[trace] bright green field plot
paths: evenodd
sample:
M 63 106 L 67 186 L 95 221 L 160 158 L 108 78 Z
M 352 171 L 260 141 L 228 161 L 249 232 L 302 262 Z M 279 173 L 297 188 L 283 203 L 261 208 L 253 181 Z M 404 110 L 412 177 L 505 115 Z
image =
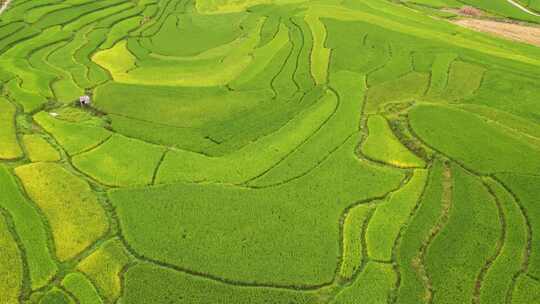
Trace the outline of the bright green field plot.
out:
M 425 185 L 428 173 L 424 170 L 417 170 L 407 184 L 403 188 L 389 196 L 387 201 L 377 206 L 367 228 L 366 235 L 366 243 L 368 247 L 367 251 L 370 258 L 381 261 L 391 261 L 395 241 L 399 234 L 400 230 L 406 223 L 410 215 L 415 208 Z
M 491 303 L 502 302 L 512 290 L 514 282 L 510 276 L 517 274 L 522 268 L 527 250 L 527 242 L 526 238 L 528 230 L 525 214 L 516 200 L 502 185 L 493 180 L 488 180 L 487 185 L 499 202 L 503 217 L 506 220 L 503 222 L 505 231 L 502 245 L 497 258 L 487 272 L 481 287 L 481 300 L 487 303 Z
M 97 304 L 103 303 L 100 297 L 95 288 L 85 275 L 78 272 L 68 274 L 62 281 L 62 286 L 74 296 L 80 303 Z
M 152 51 L 162 56 L 156 56 L 159 60 L 148 59 L 143 61 L 137 61 L 136 57 L 128 50 L 125 40 L 118 43 L 112 48 L 95 54 L 93 60 L 109 71 L 116 82 L 123 83 L 145 85 L 194 86 L 215 86 L 224 85 L 237 78 L 240 74 L 250 63 L 252 59 L 250 54 L 259 43 L 259 32 L 262 24 L 261 20 L 257 21 L 258 26 L 253 27 L 240 42 L 227 53 L 216 58 L 206 59 L 173 56 L 183 56 L 196 55 L 202 51 L 225 44 L 236 37 L 232 32 L 241 18 L 234 16 L 226 16 L 228 20 L 219 20 L 224 17 L 206 16 L 198 17 L 202 25 L 189 24 L 183 26 L 177 23 L 187 19 L 170 16 L 152 41 Z M 176 39 L 183 39 L 195 41 L 180 48 L 177 44 L 171 43 Z M 206 39 L 196 39 L 192 35 L 200 35 L 200 31 L 205 31 Z M 196 23 L 196 20 L 191 20 L 186 23 Z M 189 32 L 188 37 L 181 37 Z M 184 26 L 188 28 L 180 29 Z M 204 25 L 204 29 L 199 28 Z
M 54 118 L 50 113 L 44 112 L 40 112 L 34 116 L 34 121 L 55 139 L 69 155 L 80 153 L 93 148 L 97 146 L 109 138 L 112 135 L 109 131 L 96 124 L 96 122 L 91 121 L 87 121 L 80 123 L 76 123 L 58 118 Z
M 524 268 L 528 273 L 534 277 L 538 277 L 540 274 L 540 253 L 537 248 L 540 248 L 540 238 L 536 232 L 540 226 L 540 213 L 535 202 L 535 198 L 538 194 L 538 187 L 540 180 L 538 177 L 534 176 L 507 174 L 501 174 L 499 177 L 502 184 L 512 193 L 519 204 L 523 214 L 528 220 L 528 225 L 527 229 L 531 239 L 527 242 L 531 248 L 527 255 L 528 257 L 528 261 Z
M 305 177 L 278 187 L 256 190 L 227 185 L 181 184 L 131 190 L 111 191 L 110 197 L 118 212 L 121 226 L 131 247 L 144 256 L 183 268 L 202 272 L 236 281 L 284 285 L 317 285 L 331 281 L 337 266 L 339 249 L 339 220 L 344 209 L 359 200 L 382 195 L 398 185 L 403 175 L 389 169 L 381 168 L 359 161 L 352 152 L 356 142 L 353 138 L 315 171 Z M 303 207 L 299 208 L 291 202 L 303 200 Z M 176 214 L 169 218 L 164 214 Z
M 427 89 L 429 81 L 429 76 L 428 74 L 413 72 L 394 80 L 390 80 L 371 87 L 368 92 L 366 110 L 370 113 L 375 113 L 379 110 L 382 110 L 386 104 L 391 103 L 408 102 L 420 98 Z
M 352 208 L 347 212 L 343 221 L 343 258 L 339 270 L 340 277 L 344 280 L 349 280 L 360 270 L 363 263 L 367 258 L 364 244 L 362 241 L 366 225 L 369 221 L 374 209 L 370 206 L 363 205 L 359 205 Z
M 504 0 L 123 0 L 12 0 L 0 17 L 0 304 L 366 304 L 540 304 L 540 48 L 480 33 L 453 24 L 463 6 L 472 5 L 487 13 L 481 18 L 519 20 L 536 27 L 540 18 Z M 540 11 L 540 0 L 515 0 L 530 10 Z M 80 96 L 89 95 L 90 105 L 80 105 Z
M 227 284 L 213 280 L 192 276 L 188 274 L 149 264 L 140 264 L 129 269 L 125 275 L 125 284 L 126 292 L 122 299 L 122 303 L 165 303 L 169 300 L 178 301 L 178 303 L 194 304 L 199 303 L 269 303 L 296 303 L 300 304 L 319 303 L 316 293 L 281 289 L 270 289 L 258 287 L 244 287 Z
M 165 152 L 165 148 L 148 144 L 142 141 L 134 140 L 119 135 L 115 135 L 96 148 L 82 154 L 78 155 L 73 158 L 73 164 L 80 170 L 104 184 L 116 186 L 151 184 L 156 170 L 161 158 Z
M 452 171 L 452 185 L 451 203 L 448 216 L 444 221 L 444 225 L 429 246 L 425 258 L 425 264 L 434 292 L 434 303 L 470 302 L 474 293 L 475 282 L 479 282 L 478 276 L 483 270 L 488 260 L 497 253 L 497 241 L 500 236 L 502 229 L 497 206 L 495 199 L 480 181 L 460 168 L 453 166 Z M 448 244 L 460 244 L 457 246 L 448 246 Z
M 2 143 L 0 147 L 0 159 L 11 159 L 16 158 L 22 156 L 22 151 L 19 145 L 18 140 L 15 133 L 15 108 L 9 101 L 4 98 L 0 98 L 0 142 Z
M 334 113 L 338 104 L 337 96 L 328 90 L 325 95 L 316 104 L 302 112 L 277 131 L 226 156 L 210 158 L 204 155 L 182 151 L 172 151 L 166 155 L 157 177 L 157 182 L 190 181 L 205 181 L 239 183 L 244 182 L 256 177 L 279 162 L 321 128 Z M 232 172 L 230 168 L 236 168 Z
M 501 127 L 493 121 L 487 121 L 481 117 L 469 112 L 446 106 L 426 105 L 419 105 L 410 111 L 409 118 L 413 131 L 428 145 L 461 163 L 473 170 L 484 173 L 508 172 L 525 173 L 536 173 L 540 168 L 540 147 L 535 141 L 531 141 L 527 136 L 514 129 Z
M 524 275 L 520 275 L 517 279 L 515 289 L 512 295 L 512 303 L 520 304 L 523 303 L 540 303 L 540 284 L 538 281 Z
M 40 299 L 39 304 L 73 304 L 77 303 L 74 298 L 61 289 L 55 287 L 49 291 Z
M 339 293 L 331 303 L 334 304 L 352 304 L 360 302 L 364 303 L 385 303 L 389 297 L 397 279 L 391 265 L 372 262 L 367 264 L 367 266 L 363 273 L 353 282 L 351 286 Z
M 450 176 L 450 170 L 442 165 L 441 160 L 436 160 L 430 170 L 430 175 L 422 196 L 419 201 L 417 209 L 413 212 L 411 218 L 402 233 L 399 245 L 396 249 L 396 254 L 398 263 L 401 270 L 401 283 L 397 291 L 397 297 L 400 303 L 421 303 L 428 293 L 425 277 L 426 273 L 423 264 L 423 260 L 429 239 L 437 230 L 438 225 L 443 218 L 444 211 L 450 202 L 450 195 L 449 197 L 451 183 Z

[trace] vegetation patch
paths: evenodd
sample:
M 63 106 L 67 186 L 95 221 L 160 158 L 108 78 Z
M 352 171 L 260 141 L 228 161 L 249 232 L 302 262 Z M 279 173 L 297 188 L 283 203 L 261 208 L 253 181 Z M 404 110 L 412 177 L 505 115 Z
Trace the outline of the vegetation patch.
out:
M 528 229 L 525 215 L 516 201 L 508 191 L 500 184 L 494 180 L 489 179 L 486 183 L 497 200 L 501 209 L 504 221 L 503 236 L 501 247 L 497 257 L 490 266 L 482 281 L 480 299 L 486 302 L 491 302 L 504 301 L 513 292 L 515 275 L 520 272 L 527 252 L 527 239 Z
M 358 299 L 364 299 L 365 303 L 382 303 L 386 302 L 397 279 L 391 265 L 373 262 L 369 262 L 364 271 L 354 282 L 351 286 L 339 293 L 333 301 L 330 302 L 333 304 L 340 304 L 353 303 Z
M 118 213 L 121 226 L 127 241 L 136 252 L 150 259 L 234 281 L 253 283 L 304 286 L 324 284 L 332 280 L 338 262 L 340 230 L 338 224 L 344 210 L 358 201 L 381 196 L 398 185 L 404 176 L 398 172 L 359 161 L 352 152 L 357 142 L 353 137 L 317 169 L 304 177 L 276 187 L 255 190 L 231 185 L 183 183 L 148 188 L 117 190 L 110 192 L 110 197 Z M 298 200 L 304 201 L 302 209 L 290 202 Z M 316 188 L 326 189 L 320 192 L 312 192 Z
M 395 241 L 399 234 L 400 230 L 406 223 L 417 203 L 425 185 L 428 173 L 424 170 L 416 170 L 410 181 L 398 191 L 394 193 L 383 203 L 377 206 L 367 228 L 366 235 L 366 239 L 370 258 L 380 261 L 391 261 Z
M 5 216 L 0 216 L 0 259 L 3 261 L 0 267 L 0 297 L 7 303 L 16 303 L 22 288 L 23 274 L 23 263 L 20 251 L 16 242 L 12 234 L 9 229 Z
M 25 253 L 25 257 L 30 277 L 32 288 L 38 288 L 42 287 L 51 279 L 58 269 L 57 265 L 50 251 L 48 240 L 48 233 L 40 215 L 36 208 L 23 196 L 14 178 L 5 167 L 0 166 L 0 183 L 2 190 L 2 196 L 0 196 L 0 206 L 10 214 L 14 225 L 15 230 L 23 246 Z
M 2 143 L 0 146 L 0 159 L 13 159 L 22 156 L 22 151 L 18 143 L 15 127 L 15 108 L 9 101 L 4 98 L 0 97 L 0 142 Z
M 471 113 L 445 106 L 427 105 L 420 105 L 413 108 L 409 115 L 411 125 L 415 133 L 430 146 L 459 161 L 470 168 L 483 173 L 507 172 L 530 173 L 536 172 L 540 167 L 540 150 L 525 139 L 520 139 L 520 135 L 514 131 L 503 129 Z
M 87 123 L 75 123 L 59 119 L 54 117 L 50 113 L 44 112 L 40 112 L 34 116 L 34 120 L 48 133 L 52 135 L 55 139 L 69 155 L 80 153 L 93 148 L 109 138 L 111 134 L 109 131 L 100 126 L 95 125 L 93 122 Z
M 100 297 L 92 283 L 87 279 L 85 275 L 79 272 L 74 272 L 66 275 L 62 281 L 62 286 L 69 292 L 81 303 L 92 303 L 99 304 L 103 303 Z
M 74 257 L 83 251 L 105 233 L 108 226 L 105 213 L 97 199 L 87 183 L 63 168 L 59 165 L 52 163 L 36 163 L 15 168 L 15 172 L 22 181 L 27 193 L 45 215 L 51 228 L 57 256 L 62 262 Z
M 335 111 L 337 106 L 337 96 L 328 90 L 325 95 L 315 104 L 301 113 L 278 131 L 226 156 L 217 158 L 208 157 L 200 154 L 174 150 L 167 154 L 159 171 L 157 181 L 161 183 L 177 181 L 208 181 L 238 183 L 244 182 L 254 177 L 268 169 L 281 160 L 294 149 L 301 144 L 321 127 Z M 259 157 L 262 151 L 266 152 L 263 158 Z M 235 167 L 236 171 L 230 171 L 230 167 Z
M 539 181 L 539 177 L 532 176 L 506 173 L 499 176 L 503 184 L 508 188 L 518 201 L 522 210 L 528 221 L 528 248 L 525 256 L 529 258 L 525 268 L 525 270 L 534 277 L 540 276 L 540 254 L 537 249 L 540 245 L 540 238 L 536 232 L 539 226 L 539 212 L 535 205 L 535 198 L 538 193 L 538 189 L 536 186 Z
M 162 147 L 148 144 L 144 142 L 127 138 L 119 135 L 114 135 L 96 148 L 84 153 L 78 155 L 73 158 L 73 164 L 80 170 L 102 183 L 107 185 L 118 186 L 138 185 L 151 184 L 153 181 L 153 177 L 161 158 L 166 150 Z
M 45 295 L 39 300 L 39 304 L 73 304 L 77 303 L 76 300 L 71 297 L 71 296 L 61 289 L 55 287 L 45 293 Z
M 373 213 L 373 208 L 370 206 L 360 205 L 352 208 L 346 213 L 343 225 L 343 259 L 341 263 L 339 275 L 344 280 L 350 280 L 360 269 L 363 264 L 368 258 L 364 256 L 366 249 L 364 247 L 363 240 L 365 236 L 365 228 L 369 220 Z
M 24 135 L 23 138 L 23 142 L 29 159 L 33 162 L 52 162 L 60 160 L 60 155 L 58 151 L 53 147 L 42 137 L 38 135 Z
M 470 302 L 474 293 L 475 284 L 478 273 L 485 267 L 486 263 L 496 252 L 496 244 L 502 229 L 495 199 L 480 181 L 457 166 L 453 166 L 452 171 L 453 184 L 452 193 L 452 206 L 449 211 L 449 217 L 447 222 L 427 249 L 425 260 L 427 272 L 431 282 L 434 301 L 443 303 L 451 301 Z M 458 242 L 461 246 L 447 246 Z M 460 205 L 466 203 L 466 208 Z M 469 227 L 476 227 L 470 230 Z
M 0 302 L 38 304 L 224 303 L 302 304 L 389 303 L 394 304 L 537 303 L 540 278 L 540 215 L 538 206 L 540 161 L 540 48 L 472 30 L 468 26 L 535 42 L 539 18 L 540 0 L 134 0 L 0 0 Z
M 105 242 L 77 265 L 77 269 L 85 275 L 92 284 L 103 297 L 104 303 L 113 303 L 117 300 L 121 293 L 121 272 L 131 260 L 131 258 L 119 239 L 112 239 Z M 84 294 L 89 293 L 89 287 L 84 287 Z M 86 282 L 83 285 L 88 286 Z
M 319 303 L 317 295 L 313 292 L 297 291 L 293 290 L 257 287 L 247 287 L 237 286 L 201 277 L 194 276 L 166 268 L 144 263 L 132 267 L 125 273 L 125 291 L 122 298 L 123 303 L 186 303 L 192 304 L 199 303 L 270 303 L 296 303 L 300 304 Z
M 406 303 L 419 303 L 432 295 L 427 284 L 429 279 L 428 274 L 425 269 L 425 256 L 428 246 L 444 223 L 451 199 L 451 185 L 452 183 L 449 169 L 444 167 L 440 160 L 436 160 L 431 169 L 429 178 L 425 187 L 424 193 L 419 202 L 417 209 L 407 226 L 403 230 L 401 239 L 396 250 L 397 261 L 401 270 L 401 283 L 397 291 L 397 298 Z
M 392 132 L 385 118 L 376 114 L 368 119 L 368 130 L 369 134 L 362 146 L 362 153 L 368 157 L 375 160 L 399 167 L 407 168 L 414 167 L 423 167 L 425 164 L 423 160 L 404 147 Z

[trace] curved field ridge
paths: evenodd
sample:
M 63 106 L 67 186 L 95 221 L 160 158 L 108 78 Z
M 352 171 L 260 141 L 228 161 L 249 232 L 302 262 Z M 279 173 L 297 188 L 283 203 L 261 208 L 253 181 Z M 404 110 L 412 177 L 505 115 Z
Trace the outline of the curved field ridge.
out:
M 334 114 L 338 104 L 337 96 L 329 90 L 319 101 L 304 113 L 300 113 L 296 119 L 290 121 L 279 130 L 267 137 L 260 139 L 256 142 L 226 156 L 218 158 L 210 158 L 203 155 L 181 151 L 171 151 L 165 158 L 158 174 L 157 182 L 187 181 L 198 182 L 198 181 L 213 182 L 240 183 L 256 177 L 259 173 L 272 167 L 313 134 Z M 231 172 L 230 168 L 236 168 Z M 261 157 L 264 152 L 265 157 Z
M 461 22 L 518 23 L 523 30 L 539 26 L 540 0 L 93 0 L 0 0 L 0 303 L 15 304 L 252 304 L 463 304 L 540 304 L 540 49 L 532 45 L 500 39 L 456 25 Z

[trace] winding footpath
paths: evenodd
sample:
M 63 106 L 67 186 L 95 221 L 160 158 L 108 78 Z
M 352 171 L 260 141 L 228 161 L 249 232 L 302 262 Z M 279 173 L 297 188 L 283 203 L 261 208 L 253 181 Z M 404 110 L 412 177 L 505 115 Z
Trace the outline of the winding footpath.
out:
M 8 0 L 4 2 L 0 8 L 0 15 L 6 10 L 11 2 L 11 0 Z
M 540 17 L 540 14 L 532 11 L 533 10 L 530 10 L 519 3 L 513 0 L 508 0 L 506 1 L 518 8 L 525 12 L 530 14 L 536 16 Z

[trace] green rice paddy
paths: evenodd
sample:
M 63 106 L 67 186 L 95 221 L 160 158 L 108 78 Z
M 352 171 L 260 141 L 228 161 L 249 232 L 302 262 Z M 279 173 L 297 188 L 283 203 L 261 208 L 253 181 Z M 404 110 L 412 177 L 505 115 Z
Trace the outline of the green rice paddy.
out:
M 0 13 L 0 304 L 365 304 L 540 304 L 540 47 L 470 30 L 452 23 L 464 5 L 473 6 L 485 12 L 481 18 L 540 27 L 540 0 L 518 0 L 525 10 L 502 0 L 11 0 Z M 80 105 L 79 97 L 89 95 L 92 104 Z

